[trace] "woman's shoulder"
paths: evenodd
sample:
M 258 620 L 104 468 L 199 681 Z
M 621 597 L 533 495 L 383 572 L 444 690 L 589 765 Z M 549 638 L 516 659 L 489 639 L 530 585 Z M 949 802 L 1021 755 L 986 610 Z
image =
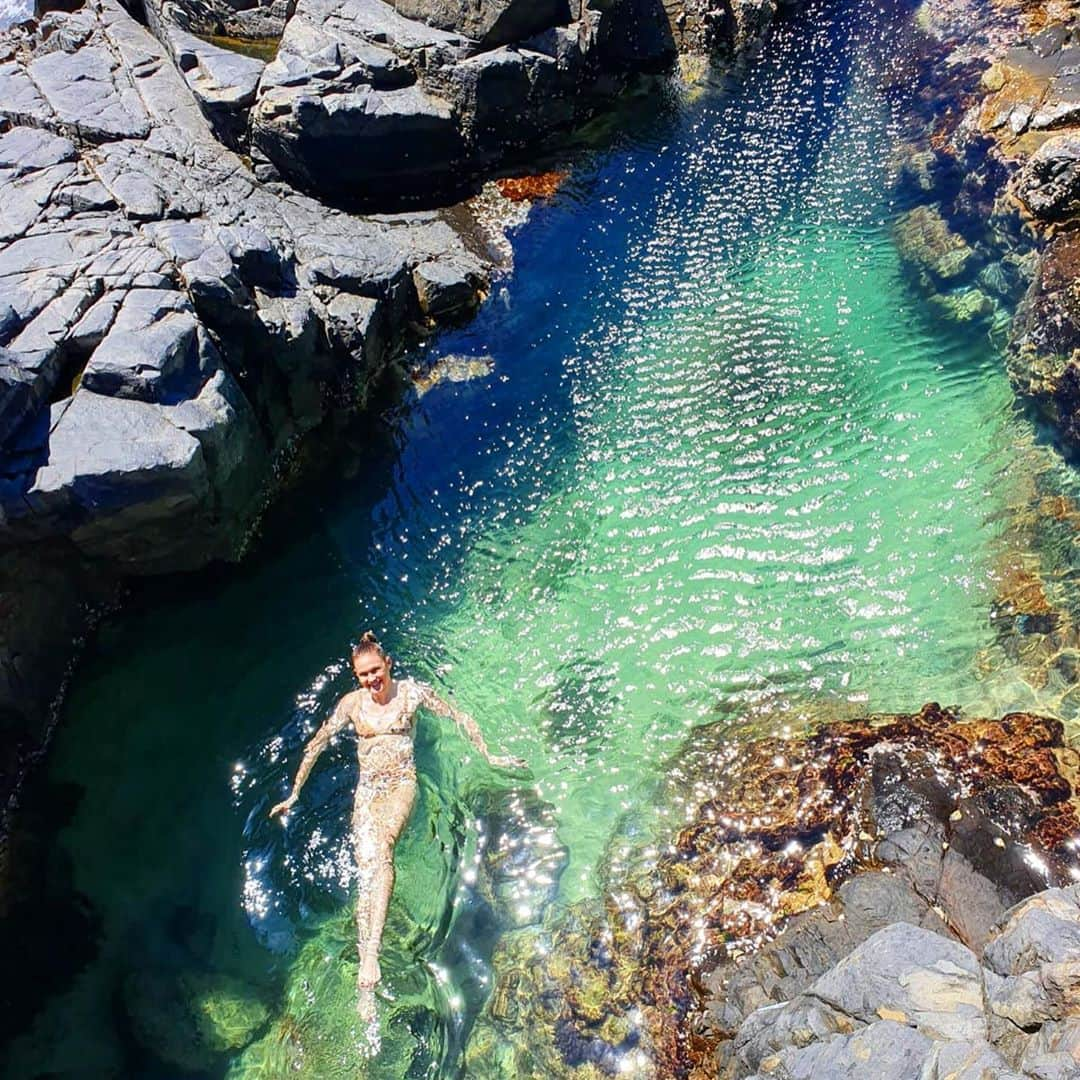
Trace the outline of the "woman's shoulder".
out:
M 398 682 L 399 691 L 410 697 L 415 697 L 422 695 L 424 687 L 420 681 L 411 676 L 401 678 Z
M 359 706 L 362 694 L 360 690 L 352 690 L 347 692 L 339 699 L 335 708 L 335 712 L 351 714 Z

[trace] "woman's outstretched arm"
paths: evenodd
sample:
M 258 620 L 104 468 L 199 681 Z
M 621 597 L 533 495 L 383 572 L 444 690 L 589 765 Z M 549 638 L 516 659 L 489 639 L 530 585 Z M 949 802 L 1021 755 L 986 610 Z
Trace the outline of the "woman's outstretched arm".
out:
M 295 804 L 302 788 L 319 757 L 329 744 L 330 740 L 348 724 L 350 719 L 348 712 L 343 706 L 344 699 L 341 700 L 330 717 L 326 720 L 307 744 L 289 795 L 286 799 L 272 807 L 269 813 L 270 817 L 286 812 Z
M 525 761 L 517 757 L 492 755 L 489 750 L 475 721 L 467 714 L 442 698 L 431 687 L 424 683 L 417 683 L 421 693 L 421 703 L 437 715 L 453 720 L 463 734 L 480 752 L 491 765 L 496 767 L 524 769 L 528 767 Z

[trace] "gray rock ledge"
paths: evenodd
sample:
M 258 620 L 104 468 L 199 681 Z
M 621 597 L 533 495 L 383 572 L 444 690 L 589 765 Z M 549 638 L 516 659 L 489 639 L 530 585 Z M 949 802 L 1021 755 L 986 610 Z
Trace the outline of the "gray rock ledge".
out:
M 992 932 L 981 956 L 949 936 L 943 924 L 937 932 L 908 922 L 892 923 L 874 932 L 787 1002 L 760 1006 L 738 1024 L 718 1066 L 719 1077 L 758 1080 L 830 1080 L 872 1076 L 900 1080 L 1075 1080 L 1080 1074 L 1080 885 L 1037 893 L 1006 912 Z M 794 924 L 754 962 L 759 971 L 778 970 L 786 954 L 800 956 L 796 938 L 829 916 L 818 910 Z M 852 879 L 840 892 L 838 902 L 847 909 L 854 891 L 883 876 L 873 872 Z M 787 973 L 798 978 L 798 966 Z
M 274 456 L 376 377 L 417 328 L 472 312 L 493 269 L 484 227 L 460 207 L 453 218 L 436 211 L 366 218 L 330 209 L 281 185 L 267 185 L 216 138 L 192 84 L 167 48 L 112 0 L 93 0 L 75 14 L 54 13 L 0 37 L 0 546 L 4 551 L 0 594 L 33 604 L 13 575 L 27 553 L 50 551 L 70 564 L 72 606 L 89 598 L 78 582 L 191 569 L 237 553 L 264 497 Z M 7 603 L 0 621 L 0 713 L 14 731 L 43 716 L 58 682 L 37 677 L 45 646 L 68 654 L 76 617 L 51 620 L 64 640 L 50 642 L 41 625 L 31 633 Z M 213 64 L 192 44 L 203 69 Z M 189 39 L 178 37 L 181 59 Z

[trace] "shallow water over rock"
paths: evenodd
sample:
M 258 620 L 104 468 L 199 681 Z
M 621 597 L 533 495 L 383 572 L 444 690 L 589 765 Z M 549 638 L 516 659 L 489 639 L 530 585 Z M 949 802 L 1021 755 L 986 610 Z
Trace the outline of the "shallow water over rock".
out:
M 439 377 L 371 434 L 341 448 L 319 482 L 292 496 L 243 567 L 147 593 L 102 633 L 71 691 L 46 773 L 34 798 L 43 871 L 24 912 L 25 941 L 47 943 L 67 926 L 89 926 L 87 951 L 48 959 L 51 996 L 32 1002 L 7 1056 L 7 1074 L 176 1075 L 164 1041 L 139 1036 L 154 1025 L 122 1004 L 135 975 L 175 976 L 172 995 L 216 985 L 250 1023 L 216 1057 L 232 1076 L 454 1076 L 491 986 L 491 955 L 500 933 L 598 896 L 610 867 L 613 834 L 643 851 L 681 826 L 682 803 L 658 795 L 662 767 L 694 725 L 719 720 L 731 740 L 803 730 L 818 701 L 833 711 L 910 710 L 933 698 L 995 715 L 1065 687 L 1044 669 L 1077 652 L 1049 570 L 1071 576 L 1068 550 L 1051 566 L 1025 516 L 1051 498 L 1070 515 L 1069 479 L 1018 419 L 988 318 L 949 322 L 912 289 L 893 240 L 898 219 L 913 206 L 894 194 L 892 156 L 901 138 L 906 104 L 892 92 L 899 12 L 858 5 L 814 6 L 779 28 L 743 79 L 674 87 L 636 102 L 577 156 L 569 177 L 516 236 L 515 269 L 469 327 L 438 339 L 424 360 L 474 377 Z M 346 739 L 319 765 L 286 831 L 265 819 L 297 764 L 301 744 L 349 684 L 345 644 L 372 625 L 406 672 L 431 680 L 475 715 L 494 747 L 529 760 L 534 782 L 524 789 L 483 769 L 456 735 L 422 718 L 418 746 L 421 795 L 402 842 L 385 952 L 378 1053 L 356 1020 L 346 819 L 356 766 Z M 564 1050 L 587 1067 L 604 1048 L 581 1040 Z M 782 692 L 785 708 L 753 709 Z M 174 1010 L 186 1025 L 199 1002 Z

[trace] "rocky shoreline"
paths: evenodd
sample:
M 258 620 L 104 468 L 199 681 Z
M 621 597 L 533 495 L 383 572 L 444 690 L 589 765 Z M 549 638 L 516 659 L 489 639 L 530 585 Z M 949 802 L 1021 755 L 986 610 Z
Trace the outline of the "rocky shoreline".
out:
M 642 73 L 666 70 L 681 49 L 732 57 L 760 40 L 775 9 L 769 1 L 725 7 L 623 0 L 559 3 L 315 0 L 247 6 L 149 1 L 139 20 L 113 0 L 91 0 L 74 12 L 51 12 L 0 37 L 0 720 L 0 792 L 6 797 L 42 740 L 75 643 L 124 581 L 237 558 L 296 441 L 362 402 L 412 342 L 470 315 L 506 266 L 500 214 L 487 213 L 494 195 L 444 206 L 599 111 Z M 1058 1080 L 1080 1075 L 1080 764 L 1060 722 L 1028 711 L 979 720 L 930 704 L 914 715 L 817 717 L 804 735 L 737 742 L 728 723 L 696 731 L 668 771 L 667 800 L 683 802 L 687 823 L 659 857 L 612 853 L 603 900 L 543 911 L 497 943 L 494 989 L 465 1049 L 470 1077 L 522 1076 L 811 1077 L 873 1075 Z M 1080 247 L 1080 30 L 1074 9 L 1055 0 L 979 7 L 960 0 L 926 0 L 912 22 L 923 64 L 910 78 L 916 103 L 897 162 L 898 248 L 932 316 L 1008 335 L 1007 363 L 1019 399 L 1067 456 L 1080 449 Z M 1061 716 L 1079 716 L 1080 615 L 1048 595 L 1036 571 L 1006 555 L 1000 572 L 999 649 L 1035 680 L 1060 683 Z M 1032 537 L 1072 550 L 1080 508 L 1043 494 Z M 261 39 L 262 57 L 229 51 L 210 37 Z M 292 1044 L 271 1031 L 257 1053 L 280 1054 Z M 486 868 L 495 905 L 499 865 Z
M 357 409 L 407 348 L 437 327 L 469 317 L 506 264 L 507 202 L 494 194 L 445 206 L 603 108 L 643 73 L 670 68 L 679 45 L 732 53 L 751 46 L 773 13 L 771 0 L 714 12 L 695 0 L 663 6 L 644 0 L 535 4 L 506 0 L 460 6 L 371 0 L 255 5 L 149 3 L 128 10 L 113 0 L 91 0 L 72 11 L 49 11 L 0 35 L 0 641 L 0 794 L 6 804 L 30 757 L 39 749 L 78 642 L 125 581 L 239 558 L 253 523 L 276 489 L 276 474 L 306 432 Z M 247 55 L 216 45 L 220 34 L 270 38 Z M 438 207 L 380 212 L 422 195 Z
M 506 934 L 495 952 L 495 986 L 466 1050 L 469 1076 L 597 1077 L 625 1072 L 644 1077 L 859 1077 L 869 1061 L 881 1076 L 1070 1077 L 1080 1068 L 1080 1020 L 1075 995 L 1080 982 L 1080 864 L 1076 849 L 1080 815 L 1077 752 L 1066 744 L 1061 723 L 1024 713 L 985 721 L 929 705 L 914 715 L 820 720 L 808 734 L 738 742 L 725 722 L 696 731 L 668 767 L 661 801 L 674 805 L 689 792 L 688 823 L 658 856 L 631 855 L 626 863 L 613 848 L 603 899 L 549 912 L 535 924 Z

